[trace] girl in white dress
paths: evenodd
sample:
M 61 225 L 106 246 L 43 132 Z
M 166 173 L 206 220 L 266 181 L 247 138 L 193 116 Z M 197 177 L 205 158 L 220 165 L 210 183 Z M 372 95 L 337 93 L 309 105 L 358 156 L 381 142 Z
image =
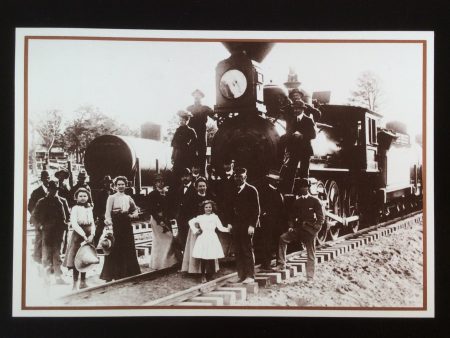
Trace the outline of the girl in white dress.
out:
M 73 290 L 77 290 L 77 285 L 79 272 L 75 267 L 74 260 L 77 252 L 83 242 L 92 243 L 95 233 L 95 225 L 93 215 L 93 209 L 88 201 L 89 197 L 89 192 L 84 188 L 79 188 L 75 193 L 75 197 L 77 204 L 71 208 L 70 222 L 73 229 L 74 230 L 69 243 L 64 260 L 63 265 L 69 269 L 73 269 Z M 86 283 L 86 273 L 81 271 L 81 279 L 79 289 L 82 289 L 88 287 Z
M 218 216 L 213 212 L 215 208 L 215 204 L 212 200 L 207 200 L 202 203 L 204 214 L 196 217 L 189 221 L 189 226 L 194 233 L 199 235 L 195 243 L 192 253 L 192 257 L 200 259 L 202 279 L 202 283 L 207 282 L 206 273 L 208 269 L 210 278 L 214 269 L 215 259 L 222 258 L 224 257 L 222 246 L 216 233 L 216 228 L 223 232 L 230 232 L 230 229 L 223 226 Z

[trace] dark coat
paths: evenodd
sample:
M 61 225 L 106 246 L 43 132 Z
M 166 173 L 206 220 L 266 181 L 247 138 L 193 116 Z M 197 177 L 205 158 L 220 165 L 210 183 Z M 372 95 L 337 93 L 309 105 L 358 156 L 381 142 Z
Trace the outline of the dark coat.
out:
M 182 185 L 177 189 L 175 199 L 175 213 L 176 211 L 175 217 L 179 224 L 186 224 L 189 220 L 197 215 L 198 208 L 196 202 L 197 204 L 197 192 L 194 187 L 193 182 L 184 194 L 184 186 Z
M 70 191 L 68 187 L 65 183 L 61 183 L 63 184 L 61 185 L 60 186 L 58 182 L 58 195 L 63 198 L 67 200 L 65 201 L 69 201 L 70 199 Z
M 106 204 L 108 197 L 114 193 L 115 192 L 111 189 L 103 189 L 95 190 L 95 188 L 92 194 L 94 205 L 93 212 L 94 220 L 100 219 L 103 220 L 105 219 Z
M 156 189 L 149 193 L 146 199 L 146 206 L 149 213 L 155 220 L 158 224 L 162 221 L 168 225 L 168 221 L 170 216 L 170 208 L 168 195 L 163 195 Z
M 313 151 L 311 143 L 311 140 L 316 138 L 315 124 L 320 119 L 321 113 L 319 110 L 308 105 L 304 112 L 304 117 L 299 121 L 297 121 L 297 113 L 294 108 L 289 111 L 286 117 L 286 136 L 288 139 L 287 144 L 289 152 L 294 152 L 299 155 L 313 155 Z M 303 135 L 300 139 L 292 135 L 297 131 Z
M 50 196 L 46 196 L 38 201 L 32 213 L 32 217 L 36 225 L 40 227 L 41 226 L 44 231 L 49 230 L 59 230 L 63 231 L 66 230 L 66 226 L 65 222 L 68 222 L 70 218 L 70 214 L 67 202 L 64 198 L 57 196 L 52 197 Z
M 216 201 L 218 206 L 218 213 L 224 223 L 231 223 L 232 219 L 233 211 L 232 203 L 234 196 L 237 192 L 237 188 L 232 175 L 228 179 L 224 174 L 219 181 L 218 179 L 215 184 Z
M 314 235 L 320 231 L 321 227 L 324 222 L 325 216 L 324 209 L 319 199 L 314 196 L 309 195 L 304 198 L 298 198 L 293 204 L 291 213 L 289 219 L 289 227 L 294 228 L 299 228 L 305 230 Z
M 245 183 L 243 190 L 239 193 L 237 189 L 231 202 L 232 210 L 232 226 L 236 227 L 242 230 L 247 230 L 249 226 L 255 227 L 259 224 L 260 208 L 258 193 L 255 187 Z
M 34 221 L 32 216 L 33 210 L 34 210 L 37 203 L 40 199 L 45 197 L 46 196 L 46 192 L 45 192 L 43 187 L 41 186 L 37 188 L 32 192 L 28 202 L 28 208 L 27 208 L 31 215 L 30 222 L 32 224 L 34 224 Z
M 284 199 L 280 192 L 274 187 L 267 183 L 259 185 L 257 189 L 260 203 L 261 212 L 260 219 L 261 223 L 261 227 L 269 226 L 275 228 L 279 228 L 285 213 Z
M 171 145 L 173 147 L 172 158 L 174 162 L 174 167 L 183 168 L 191 168 L 196 160 L 198 148 L 197 139 L 197 135 L 194 129 L 190 127 L 186 126 L 180 126 L 176 130 L 172 140 Z
M 207 106 L 198 104 L 194 104 L 187 107 L 187 111 L 191 112 L 193 115 L 189 121 L 189 126 L 195 130 L 198 140 L 199 146 L 206 146 L 206 128 L 207 120 L 208 116 L 212 115 L 213 113 L 212 109 Z

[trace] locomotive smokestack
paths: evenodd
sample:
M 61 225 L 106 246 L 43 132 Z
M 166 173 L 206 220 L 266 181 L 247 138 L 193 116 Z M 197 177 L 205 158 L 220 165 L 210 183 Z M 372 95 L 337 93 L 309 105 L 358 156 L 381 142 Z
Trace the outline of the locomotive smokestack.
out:
M 223 42 L 222 44 L 226 47 L 228 51 L 232 54 L 239 52 L 244 52 L 249 58 L 258 62 L 262 62 L 269 52 L 270 52 L 274 45 L 274 43 L 252 42 Z

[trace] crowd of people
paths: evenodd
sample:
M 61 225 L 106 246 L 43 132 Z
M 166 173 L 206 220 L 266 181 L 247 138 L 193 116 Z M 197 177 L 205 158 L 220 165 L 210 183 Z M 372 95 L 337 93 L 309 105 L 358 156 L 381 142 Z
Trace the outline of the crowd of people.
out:
M 62 277 L 61 264 L 73 272 L 73 289 L 77 289 L 80 275 L 79 289 L 86 288 L 86 273 L 77 266 L 76 256 L 81 247 L 87 245 L 107 251 L 100 278 L 108 282 L 141 273 L 137 259 L 133 233 L 132 220 L 139 217 L 139 210 L 145 210 L 151 224 L 153 236 L 150 263 L 151 268 L 157 270 L 178 264 L 180 271 L 190 274 L 200 274 L 202 282 L 208 281 L 219 268 L 219 258 L 234 256 L 239 282 L 252 283 L 255 279 L 255 264 L 254 237 L 258 237 L 261 270 L 286 269 L 286 246 L 293 241 L 303 241 L 307 251 L 307 277 L 312 280 L 314 273 L 315 251 L 315 238 L 324 221 L 324 212 L 320 201 L 309 193 L 308 166 L 311 153 L 310 142 L 315 136 L 311 130 L 321 112 L 292 96 L 297 111 L 292 123 L 288 123 L 287 136 L 282 140 L 286 145 L 285 163 L 281 171 L 281 179 L 292 176 L 292 170 L 301 161 L 300 172 L 301 176 L 292 187 L 281 184 L 281 192 L 276 187 L 274 179 L 270 174 L 253 186 L 247 182 L 247 169 L 235 168 L 233 159 L 224 159 L 223 167 L 214 172 L 206 172 L 206 120 L 213 113 L 209 107 L 201 105 L 202 92 L 196 89 L 193 94 L 196 102 L 186 110 L 179 112 L 180 124 L 172 139 L 173 155 L 172 181 L 168 187 L 162 174 L 155 174 L 153 188 L 139 207 L 127 192 L 128 179 L 120 175 L 113 180 L 107 175 L 102 181 L 103 188 L 92 191 L 86 182 L 87 176 L 84 171 L 79 173 L 77 183 L 70 189 L 64 182 L 69 176 L 68 170 L 60 170 L 54 175 L 57 180 L 51 180 L 48 171 L 41 171 L 41 186 L 33 191 L 29 200 L 30 223 L 34 225 L 36 233 L 33 258 L 40 266 L 40 270 L 46 281 L 53 274 L 57 284 L 67 284 Z M 290 207 L 286 206 L 282 193 L 293 193 L 297 197 Z M 277 264 L 274 268 L 271 264 L 273 256 L 277 256 Z M 67 239 L 70 225 L 73 235 Z M 62 263 L 61 252 L 65 256 Z

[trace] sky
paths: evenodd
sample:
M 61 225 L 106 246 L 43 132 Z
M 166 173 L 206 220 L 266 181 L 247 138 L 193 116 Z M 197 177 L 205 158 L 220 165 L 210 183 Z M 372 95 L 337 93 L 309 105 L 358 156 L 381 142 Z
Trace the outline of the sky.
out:
M 66 120 L 70 120 L 79 106 L 91 105 L 108 115 L 135 128 L 148 121 L 166 125 L 176 111 L 184 109 L 193 102 L 191 92 L 198 87 L 206 94 L 203 103 L 213 107 L 215 103 L 215 68 L 218 62 L 228 57 L 229 53 L 222 44 L 215 42 L 148 42 L 57 40 L 31 40 L 29 51 L 29 110 L 31 118 L 48 110 L 58 109 L 63 112 Z M 278 43 L 261 63 L 266 83 L 272 82 L 281 85 L 286 81 L 290 66 L 297 71 L 301 87 L 310 92 L 326 90 L 331 90 L 331 103 L 340 104 L 347 103 L 359 75 L 365 71 L 371 71 L 379 77 L 383 93 L 380 111 L 385 117 L 385 121 L 399 120 L 407 124 L 409 133 L 414 135 L 422 131 L 422 52 L 419 44 L 388 44 Z

